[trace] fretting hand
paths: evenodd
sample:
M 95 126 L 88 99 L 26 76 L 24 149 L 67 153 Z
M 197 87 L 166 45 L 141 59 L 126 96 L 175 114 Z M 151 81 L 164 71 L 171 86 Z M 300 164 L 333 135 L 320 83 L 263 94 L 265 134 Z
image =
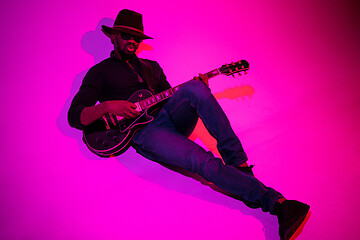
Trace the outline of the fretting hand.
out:
M 196 76 L 192 79 L 197 80 L 199 80 L 203 82 L 209 87 L 209 83 L 208 80 L 209 80 L 207 76 L 203 74 L 200 73 L 199 76 Z

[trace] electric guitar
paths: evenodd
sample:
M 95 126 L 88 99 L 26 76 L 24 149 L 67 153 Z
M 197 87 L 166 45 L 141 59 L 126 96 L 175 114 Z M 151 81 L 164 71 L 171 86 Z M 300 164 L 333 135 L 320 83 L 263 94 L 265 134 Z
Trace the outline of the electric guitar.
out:
M 181 85 L 168 89 L 158 94 L 154 95 L 148 90 L 140 90 L 135 92 L 127 101 L 134 103 L 137 107 L 137 111 L 141 113 L 138 117 L 131 119 L 126 119 L 122 117 L 111 114 L 107 114 L 93 123 L 85 127 L 83 131 L 83 140 L 89 149 L 91 151 L 101 157 L 109 157 L 119 155 L 127 150 L 130 145 L 130 142 L 135 132 L 150 123 L 154 118 L 151 113 L 157 104 L 171 97 L 182 86 Z M 205 74 L 209 79 L 221 74 L 229 76 L 238 73 L 240 76 L 242 72 L 246 73 L 249 68 L 249 63 L 244 60 L 243 60 L 229 64 L 226 64 Z

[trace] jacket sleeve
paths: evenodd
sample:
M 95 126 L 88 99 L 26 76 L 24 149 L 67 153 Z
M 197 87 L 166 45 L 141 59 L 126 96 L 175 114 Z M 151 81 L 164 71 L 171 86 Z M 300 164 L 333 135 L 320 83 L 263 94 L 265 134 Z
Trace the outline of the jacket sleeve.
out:
M 101 79 L 100 75 L 96 69 L 91 68 L 88 72 L 84 78 L 81 86 L 79 90 L 73 99 L 70 107 L 68 113 L 68 121 L 70 126 L 79 129 L 83 129 L 83 126 L 80 121 L 80 117 L 82 110 L 86 107 L 92 106 L 96 104 L 99 99 L 99 97 L 102 88 Z

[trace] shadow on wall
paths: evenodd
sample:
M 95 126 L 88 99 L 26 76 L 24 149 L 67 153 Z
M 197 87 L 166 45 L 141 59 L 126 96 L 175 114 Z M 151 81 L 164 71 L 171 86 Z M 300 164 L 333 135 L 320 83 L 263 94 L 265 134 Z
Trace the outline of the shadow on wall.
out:
M 81 45 L 84 50 L 88 53 L 94 57 L 95 64 L 99 63 L 99 62 L 108 57 L 110 52 L 112 49 L 112 45 L 109 39 L 102 33 L 101 28 L 102 25 L 108 25 L 112 27 L 114 20 L 107 18 L 102 18 L 99 22 L 95 30 L 85 33 L 81 40 Z M 78 74 L 75 78 L 70 91 L 70 95 L 67 100 L 61 111 L 60 115 L 57 120 L 57 125 L 60 131 L 65 135 L 78 140 L 81 143 L 81 133 L 79 130 L 71 128 L 68 123 L 67 118 L 67 113 L 73 99 L 80 87 L 83 79 L 89 69 L 86 69 Z M 79 146 L 84 145 L 79 143 Z M 87 158 L 90 154 L 89 155 L 85 154 Z M 81 151 L 84 153 L 86 151 Z
M 81 40 L 81 46 L 86 52 L 94 57 L 94 65 L 109 57 L 113 47 L 110 40 L 101 30 L 101 25 L 112 26 L 115 20 L 108 18 L 103 18 L 98 23 L 95 30 L 85 33 Z M 73 99 L 79 89 L 81 85 L 82 81 L 89 69 L 86 69 L 77 75 L 75 78 L 70 91 L 70 95 L 67 100 L 61 111 L 60 115 L 57 120 L 57 126 L 63 134 L 72 138 L 78 140 L 79 146 L 84 156 L 85 156 L 89 159 L 100 159 L 97 157 L 86 148 L 82 141 L 82 133 L 78 130 L 70 127 L 67 120 L 67 113 Z M 137 55 L 142 51 L 149 51 L 153 49 L 149 44 L 141 43 L 137 51 Z
M 277 219 L 269 214 L 265 214 L 259 209 L 253 210 L 236 200 L 238 197 L 225 192 L 203 179 L 197 175 L 172 166 L 159 164 L 150 161 L 135 153 L 134 149 L 130 149 L 129 151 L 118 157 L 119 162 L 138 177 L 154 183 L 167 189 L 173 190 L 234 209 L 238 210 L 243 214 L 255 217 L 264 224 L 264 233 L 267 240 L 279 239 L 277 234 L 278 228 Z M 81 47 L 88 53 L 94 57 L 94 63 L 96 64 L 109 57 L 111 51 L 113 47 L 108 37 L 103 34 L 101 30 L 102 25 L 113 26 L 114 19 L 104 18 L 99 21 L 95 30 L 85 33 L 81 40 Z M 87 159 L 96 160 L 106 160 L 105 158 L 101 158 L 90 152 L 82 141 L 82 135 L 81 131 L 71 128 L 68 124 L 67 117 L 67 113 L 73 98 L 77 92 L 88 69 L 86 69 L 78 74 L 75 78 L 70 91 L 70 95 L 65 103 L 57 120 L 57 125 L 59 129 L 64 135 L 77 140 L 80 149 L 82 153 Z M 229 99 L 238 101 L 240 100 L 250 99 L 254 93 L 254 88 L 248 84 L 227 89 L 222 92 L 214 93 L 215 99 Z M 209 134 L 200 120 L 194 131 L 189 138 L 194 141 L 199 140 L 211 151 L 216 155 L 220 156 L 216 147 L 216 140 Z M 142 43 L 139 48 L 138 53 L 142 51 L 150 51 L 153 49 L 150 45 Z M 195 181 L 190 180 L 184 180 L 184 176 L 192 178 L 213 189 L 214 191 L 200 185 Z M 164 172 L 162 166 L 172 170 Z M 125 161 L 131 159 L 131 161 Z

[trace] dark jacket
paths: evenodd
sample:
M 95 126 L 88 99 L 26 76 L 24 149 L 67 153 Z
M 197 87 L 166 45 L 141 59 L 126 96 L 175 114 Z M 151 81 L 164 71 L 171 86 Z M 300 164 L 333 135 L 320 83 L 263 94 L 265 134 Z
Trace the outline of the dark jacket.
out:
M 142 89 L 146 89 L 150 90 L 154 93 L 158 93 L 170 88 L 170 85 L 166 79 L 162 69 L 157 62 L 149 60 L 134 58 L 129 61 L 131 68 L 127 62 L 126 62 L 113 56 L 113 53 L 110 58 L 106 59 L 92 67 L 88 72 L 84 78 L 81 86 L 78 92 L 75 96 L 68 112 L 68 119 L 70 126 L 79 129 L 84 128 L 80 122 L 80 114 L 85 107 L 93 106 L 98 102 L 102 102 L 110 100 L 127 100 L 135 91 Z

